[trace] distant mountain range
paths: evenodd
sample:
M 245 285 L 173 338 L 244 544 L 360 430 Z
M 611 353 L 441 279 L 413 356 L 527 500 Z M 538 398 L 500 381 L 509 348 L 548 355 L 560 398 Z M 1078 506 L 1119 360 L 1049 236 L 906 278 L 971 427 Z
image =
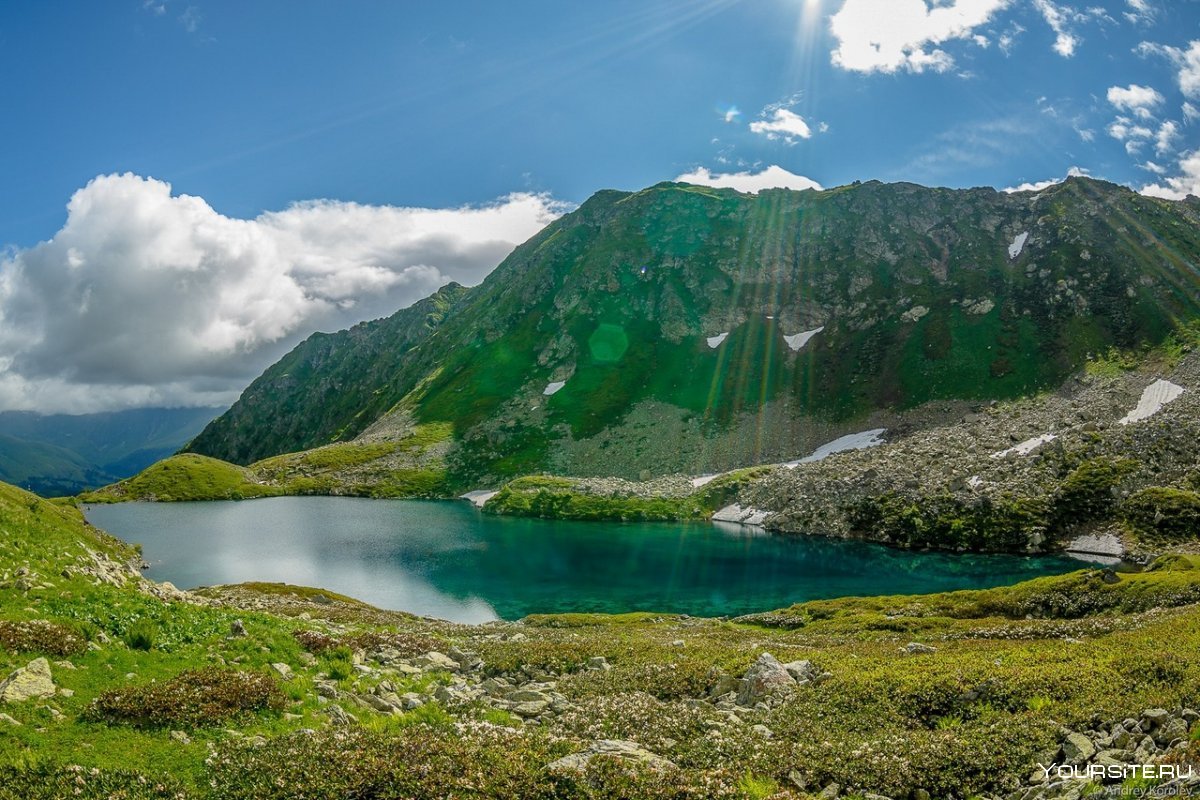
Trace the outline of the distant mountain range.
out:
M 755 195 L 668 182 L 637 192 L 602 191 L 519 247 L 477 288 L 452 285 L 394 316 L 331 335 L 315 334 L 254 381 L 238 402 L 190 443 L 190 451 L 241 464 L 334 442 L 402 440 L 425 425 L 453 431 L 443 462 L 446 491 L 494 485 L 514 476 L 535 473 L 640 477 L 679 472 L 694 474 L 795 457 L 830 439 L 909 408 L 956 414 L 954 402 L 1013 398 L 1056 386 L 1096 354 L 1157 344 L 1182 322 L 1200 317 L 1200 200 L 1164 201 L 1095 179 L 1075 178 L 1038 192 L 1003 193 L 990 189 L 955 190 L 870 182 L 823 191 L 770 190 Z
M 133 475 L 155 462 L 177 451 L 205 427 L 221 410 L 214 408 L 188 408 L 184 409 L 140 409 L 84 415 L 42 415 L 30 412 L 0 412 L 0 479 L 45 496 L 70 495 Z

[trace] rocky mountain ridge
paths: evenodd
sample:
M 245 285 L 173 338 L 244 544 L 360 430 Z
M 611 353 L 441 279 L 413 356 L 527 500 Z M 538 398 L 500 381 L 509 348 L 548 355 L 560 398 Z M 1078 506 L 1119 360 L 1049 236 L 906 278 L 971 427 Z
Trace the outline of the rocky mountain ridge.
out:
M 256 382 L 239 403 L 191 444 L 191 451 L 239 463 L 354 437 L 396 415 L 408 424 L 450 424 L 453 442 L 446 456 L 446 486 L 452 491 L 492 486 L 516 476 L 538 473 L 644 478 L 680 472 L 696 474 L 790 459 L 846 432 L 895 425 L 896 414 L 919 407 L 955 420 L 968 405 L 1054 388 L 1099 352 L 1158 344 L 1200 310 L 1195 274 L 1200 245 L 1200 203 L 1155 200 L 1094 179 L 1075 178 L 1040 192 L 1005 194 L 988 189 L 952 190 L 873 182 L 817 192 L 765 191 L 756 195 L 667 183 L 634 193 L 603 191 L 523 244 L 477 288 L 452 287 L 391 318 L 304 343 Z

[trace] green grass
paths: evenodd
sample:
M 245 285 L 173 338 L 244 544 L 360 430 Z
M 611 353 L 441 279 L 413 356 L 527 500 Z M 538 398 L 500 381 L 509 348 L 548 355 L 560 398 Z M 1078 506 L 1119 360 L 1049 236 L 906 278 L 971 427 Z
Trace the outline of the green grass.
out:
M 160 501 L 223 500 L 247 499 L 282 494 L 277 488 L 256 483 L 248 469 L 211 458 L 193 454 L 182 454 L 160 461 L 133 477 L 97 491 L 83 493 L 79 499 L 89 503 L 114 502 L 126 499 L 151 499 Z
M 444 456 L 427 454 L 430 449 L 447 443 L 451 435 L 450 425 L 435 423 L 415 426 L 408 436 L 395 441 L 338 443 L 305 451 L 272 457 L 245 467 L 194 454 L 176 455 L 155 464 L 131 479 L 79 496 L 83 502 L 96 503 L 136 500 L 177 501 L 245 499 L 285 495 L 344 495 L 386 498 L 441 497 L 450 496 Z

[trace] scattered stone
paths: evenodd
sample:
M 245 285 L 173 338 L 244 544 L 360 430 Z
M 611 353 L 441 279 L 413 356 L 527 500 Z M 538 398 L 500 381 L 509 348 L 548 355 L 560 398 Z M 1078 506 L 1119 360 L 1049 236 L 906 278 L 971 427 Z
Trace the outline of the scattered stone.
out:
M 586 664 L 587 669 L 594 670 L 606 671 L 611 669 L 611 665 L 609 664 L 604 656 L 596 656 L 589 658 Z
M 8 714 L 6 713 L 0 713 L 0 723 L 4 723 L 11 726 L 21 726 L 20 722 Z
M 248 635 L 244 624 L 241 619 L 235 619 L 230 626 L 230 637 L 244 637 Z
M 1062 748 L 1065 761 L 1071 764 L 1080 764 L 1087 761 L 1093 757 L 1097 751 L 1095 745 L 1086 735 L 1076 732 L 1071 732 L 1065 737 Z
M 191 740 L 187 733 L 181 730 L 174 730 L 169 733 L 171 739 L 181 744 L 187 745 L 191 743 Z
M 21 702 L 36 698 L 52 697 L 56 692 L 56 687 L 53 681 L 49 664 L 46 658 L 42 657 L 29 662 L 25 667 L 19 668 L 9 675 L 0 685 L 0 702 Z
M 910 655 L 917 654 L 928 654 L 936 652 L 937 648 L 933 646 L 918 642 L 910 642 L 902 648 L 902 651 Z
M 623 740 L 596 740 L 583 751 L 566 756 L 547 765 L 549 771 L 585 771 L 592 758 L 598 755 L 646 765 L 656 769 L 672 768 L 676 766 L 673 762 L 647 750 L 635 742 Z
M 513 713 L 526 718 L 539 716 L 549 708 L 550 704 L 548 700 L 532 700 L 528 701 L 514 703 L 510 708 Z
M 752 705 L 766 698 L 795 687 L 796 681 L 784 666 L 770 653 L 762 653 L 756 661 L 747 671 L 742 680 L 737 699 L 738 704 L 745 706 Z
M 412 661 L 415 665 L 429 671 L 458 671 L 460 667 L 459 663 L 445 654 L 435 651 L 430 651 Z
M 294 674 L 290 666 L 284 663 L 278 662 L 271 664 L 271 668 L 284 680 L 290 680 Z

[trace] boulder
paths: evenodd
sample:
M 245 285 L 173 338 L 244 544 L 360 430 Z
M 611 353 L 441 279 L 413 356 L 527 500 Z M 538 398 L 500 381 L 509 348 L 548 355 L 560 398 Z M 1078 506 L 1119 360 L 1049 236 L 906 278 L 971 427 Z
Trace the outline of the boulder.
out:
M 1065 737 L 1062 747 L 1064 760 L 1069 764 L 1081 764 L 1086 762 L 1096 754 L 1096 748 L 1094 744 L 1086 735 L 1076 732 L 1071 732 Z
M 810 682 L 818 678 L 821 673 L 809 660 L 798 660 L 784 664 L 783 667 L 796 682 Z
M 24 667 L 18 669 L 0 684 L 0 702 L 21 702 L 36 698 L 42 698 L 54 696 L 56 689 L 47 659 L 43 657 L 31 661 Z
M 418 666 L 428 671 L 435 671 L 439 670 L 450 671 L 458 671 L 460 668 L 460 664 L 448 656 L 442 653 L 435 651 L 430 651 L 419 657 L 414 659 L 414 663 Z
M 919 642 L 910 642 L 902 648 L 903 652 L 911 655 L 916 654 L 928 654 L 936 652 L 938 648 Z
M 796 686 L 796 681 L 785 667 L 775 657 L 768 653 L 763 653 L 747 671 L 743 677 L 737 699 L 739 705 L 752 705 L 768 697 L 790 690 Z
M 595 656 L 589 658 L 586 665 L 587 669 L 591 670 L 606 671 L 612 668 L 611 667 L 604 656 Z
M 536 700 L 513 703 L 510 709 L 513 713 L 525 718 L 534 717 L 544 713 L 550 707 L 550 702 L 546 700 Z
M 624 761 L 644 764 L 654 769 L 675 768 L 674 763 L 645 749 L 635 742 L 623 740 L 596 740 L 583 751 L 566 756 L 549 764 L 546 768 L 551 771 L 585 771 L 592 758 L 598 756 L 616 758 Z

